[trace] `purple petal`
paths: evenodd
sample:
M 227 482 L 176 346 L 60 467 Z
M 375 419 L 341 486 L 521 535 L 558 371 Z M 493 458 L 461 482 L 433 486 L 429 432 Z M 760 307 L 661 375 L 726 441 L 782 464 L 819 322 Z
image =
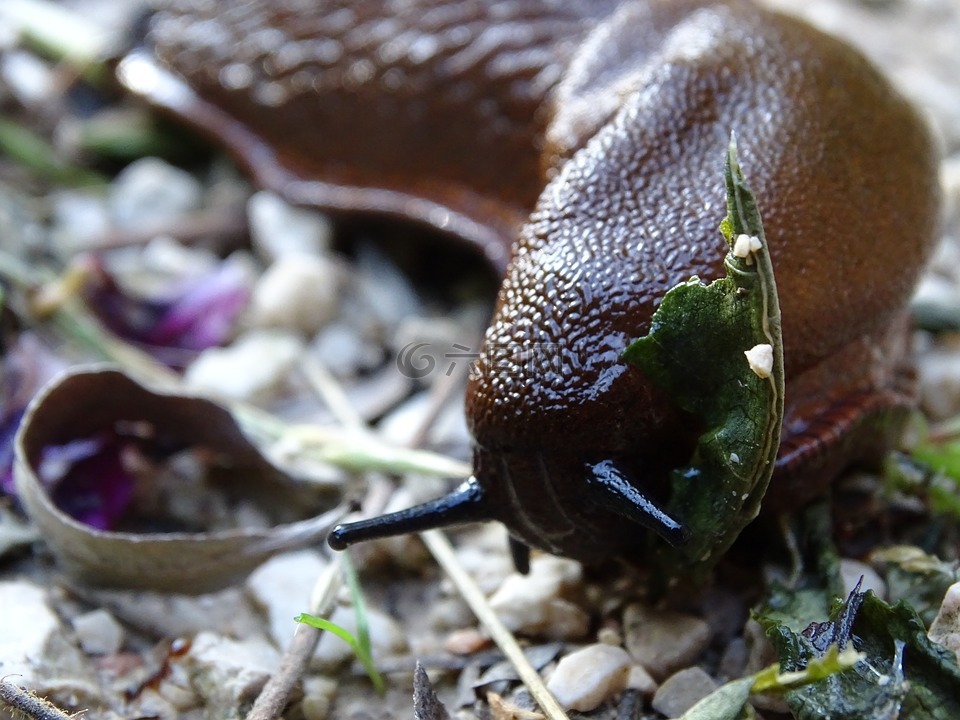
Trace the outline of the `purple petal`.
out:
M 136 478 L 124 467 L 123 456 L 126 443 L 112 435 L 75 441 L 60 446 L 45 448 L 42 455 L 39 473 L 45 485 L 52 486 L 51 497 L 56 506 L 75 519 L 97 529 L 108 530 L 115 528 L 133 500 Z
M 160 297 L 145 298 L 127 293 L 99 261 L 93 260 L 98 284 L 88 294 L 88 303 L 104 324 L 114 333 L 141 347 L 171 367 L 185 367 L 200 350 L 225 344 L 231 336 L 238 317 L 248 303 L 250 293 L 245 272 L 239 263 L 228 260 L 221 262 L 211 271 L 184 280 L 172 286 Z
M 163 315 L 147 334 L 145 339 L 149 344 L 170 346 L 198 351 L 223 344 L 229 339 L 238 316 L 246 306 L 249 299 L 249 290 L 244 272 L 238 263 L 227 261 L 219 264 L 215 270 L 204 276 L 194 279 L 183 288 L 180 296 L 172 302 Z
M 25 410 L 20 408 L 6 415 L 0 425 L 0 491 L 11 496 L 16 496 L 16 489 L 13 475 L 14 453 L 14 439 Z

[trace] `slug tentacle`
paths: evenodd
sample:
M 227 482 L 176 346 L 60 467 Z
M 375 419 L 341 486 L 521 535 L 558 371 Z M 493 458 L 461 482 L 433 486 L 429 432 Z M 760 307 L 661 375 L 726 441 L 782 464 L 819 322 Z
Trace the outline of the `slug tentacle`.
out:
M 607 460 L 599 463 L 587 466 L 588 483 L 599 491 L 594 493 L 592 499 L 598 506 L 613 512 L 639 524 L 645 528 L 651 530 L 667 542 L 675 546 L 684 542 L 685 534 L 683 526 L 668 515 L 640 492 L 637 488 L 612 461 Z
M 355 543 L 423 531 L 442 527 L 490 520 L 495 518 L 484 490 L 472 476 L 447 495 L 411 508 L 369 519 L 338 525 L 329 533 L 328 542 L 333 549 L 342 550 Z
M 509 535 L 508 540 L 510 553 L 515 569 L 521 574 L 528 574 L 530 565 L 530 547 L 521 541 Z

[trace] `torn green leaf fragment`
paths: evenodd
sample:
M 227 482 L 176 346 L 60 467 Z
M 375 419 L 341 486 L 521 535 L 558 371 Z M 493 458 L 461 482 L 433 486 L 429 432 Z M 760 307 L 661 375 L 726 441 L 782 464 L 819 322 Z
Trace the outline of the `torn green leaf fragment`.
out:
M 783 407 L 783 362 L 779 307 L 773 270 L 755 198 L 746 183 L 738 163 L 735 140 L 731 139 L 726 161 L 727 215 L 719 227 L 731 248 L 725 260 L 727 276 L 706 285 L 696 276 L 667 292 L 653 317 L 649 334 L 633 343 L 624 353 L 625 360 L 637 366 L 681 408 L 703 419 L 705 428 L 688 466 L 672 471 L 671 492 L 665 511 L 685 526 L 689 540 L 675 549 L 653 539 L 655 562 L 665 575 L 677 575 L 677 567 L 694 580 L 702 577 L 757 514 L 771 476 L 779 444 Z

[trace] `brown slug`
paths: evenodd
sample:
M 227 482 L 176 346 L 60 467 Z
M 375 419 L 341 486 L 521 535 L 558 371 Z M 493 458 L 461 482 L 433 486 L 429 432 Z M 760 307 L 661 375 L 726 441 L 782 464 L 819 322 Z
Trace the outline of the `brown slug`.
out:
M 659 297 L 692 275 L 721 276 L 726 243 L 716 229 L 725 209 L 720 167 L 730 132 L 737 132 L 742 165 L 756 193 L 779 286 L 787 386 L 781 447 L 764 509 L 779 513 L 817 497 L 844 467 L 877 459 L 890 445 L 912 400 L 905 305 L 936 239 L 939 204 L 936 151 L 921 117 L 857 51 L 803 23 L 742 0 L 501 0 L 474 2 L 359 0 L 160 0 L 147 37 L 150 56 L 132 54 L 119 69 L 127 85 L 216 138 L 233 152 L 258 182 L 291 200 L 335 211 L 398 215 L 477 243 L 499 268 L 510 258 L 480 359 L 468 385 L 467 413 L 475 444 L 475 475 L 446 498 L 393 515 L 339 527 L 330 538 L 333 545 L 468 521 L 500 520 L 508 527 L 519 566 L 531 545 L 586 561 L 618 556 L 642 562 L 651 530 L 669 542 L 682 542 L 684 518 L 662 513 L 670 469 L 685 463 L 698 435 L 698 422 L 677 409 L 620 355 L 629 342 L 647 333 Z M 549 362 L 528 362 L 539 351 Z

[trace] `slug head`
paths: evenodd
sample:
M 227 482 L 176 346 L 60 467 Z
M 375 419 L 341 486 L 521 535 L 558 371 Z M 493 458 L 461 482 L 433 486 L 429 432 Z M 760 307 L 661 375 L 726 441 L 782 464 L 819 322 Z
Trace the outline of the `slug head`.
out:
M 738 133 L 743 168 L 756 191 L 780 291 L 787 389 L 786 428 L 791 420 L 791 381 L 841 356 L 847 347 L 886 328 L 900 316 L 935 241 L 939 207 L 936 149 L 922 120 L 865 59 L 849 47 L 797 21 L 733 0 L 702 4 L 665 31 L 640 56 L 606 58 L 621 70 L 572 60 L 571 66 L 584 71 L 569 88 L 561 84 L 546 140 L 545 163 L 553 173 L 515 247 L 481 357 L 468 387 L 467 414 L 475 441 L 475 477 L 447 500 L 452 508 L 430 506 L 412 516 L 368 521 L 379 536 L 479 519 L 502 520 L 517 541 L 587 561 L 619 555 L 643 563 L 652 531 L 669 542 L 682 541 L 682 518 L 666 518 L 655 509 L 669 497 L 669 470 L 686 464 L 701 429 L 619 356 L 631 341 L 647 333 L 653 311 L 666 290 L 696 274 L 708 280 L 723 275 L 724 242 L 716 228 L 725 211 L 719 168 L 731 129 Z M 629 4 L 604 28 L 604 48 L 630 47 L 642 28 L 645 3 Z M 575 102 L 578 88 L 606 82 L 610 73 L 630 81 L 630 94 L 616 94 L 619 104 L 590 117 L 592 104 Z M 824 395 L 842 396 L 874 388 L 841 386 L 849 376 L 869 386 L 872 367 L 854 374 L 825 373 Z M 335 544 L 356 540 L 349 527 L 334 534 Z M 843 454 L 843 436 L 823 450 Z

